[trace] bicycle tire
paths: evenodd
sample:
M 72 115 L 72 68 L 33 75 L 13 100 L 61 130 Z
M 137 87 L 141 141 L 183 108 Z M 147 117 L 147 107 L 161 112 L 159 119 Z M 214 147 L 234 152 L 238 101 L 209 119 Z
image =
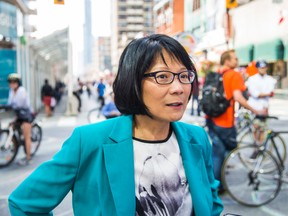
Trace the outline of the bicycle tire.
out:
M 31 134 L 31 157 L 35 155 L 40 146 L 42 139 L 42 129 L 37 123 L 33 123 L 32 125 Z M 25 151 L 26 153 L 26 148 Z
M 250 129 L 246 131 L 241 135 L 239 137 L 241 138 L 237 139 L 238 141 L 238 147 L 245 145 L 254 145 L 255 143 L 255 141 L 253 133 Z
M 281 157 L 282 161 L 285 161 L 287 156 L 286 145 L 282 137 L 278 134 L 273 138 L 273 139 Z M 239 139 L 238 146 L 247 145 L 255 145 L 255 140 L 253 134 L 254 133 L 250 130 L 249 130 Z M 267 144 L 267 150 L 271 152 L 274 157 L 277 158 L 277 154 L 272 144 L 272 142 L 270 138 Z M 276 161 L 280 162 L 278 160 Z
M 4 145 L 6 142 L 9 135 L 9 130 L 1 130 L 0 135 L 0 167 L 5 167 L 11 164 L 14 160 L 15 159 L 18 152 L 18 147 L 19 147 L 16 141 L 14 135 L 10 141 L 13 143 L 9 143 L 9 147 L 7 150 L 4 146 Z
M 87 119 L 89 123 L 93 123 L 98 122 L 101 115 L 101 108 L 99 107 L 97 107 L 92 109 L 88 112 L 87 117 Z
M 252 146 L 243 146 L 235 149 L 228 155 L 223 164 L 221 176 L 223 185 L 231 197 L 237 202 L 243 205 L 252 207 L 256 207 L 264 205 L 272 201 L 278 194 L 281 188 L 281 175 L 282 173 L 279 165 L 277 161 L 274 157 L 270 152 L 266 150 L 258 151 L 257 155 L 255 159 L 249 159 L 255 150 L 259 150 L 259 148 Z M 266 166 L 274 166 L 271 172 L 265 172 Z

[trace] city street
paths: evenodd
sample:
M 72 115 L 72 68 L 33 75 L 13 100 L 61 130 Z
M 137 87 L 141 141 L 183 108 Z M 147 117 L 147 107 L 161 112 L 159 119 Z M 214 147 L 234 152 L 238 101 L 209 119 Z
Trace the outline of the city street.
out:
M 77 116 L 65 116 L 66 106 L 66 96 L 55 110 L 55 114 L 50 118 L 47 119 L 41 112 L 37 117 L 41 123 L 43 130 L 43 140 L 39 149 L 36 155 L 33 159 L 33 164 L 28 166 L 22 167 L 15 162 L 8 167 L 0 169 L 0 216 L 9 216 L 7 201 L 9 195 L 18 184 L 22 181 L 41 163 L 49 159 L 60 149 L 63 142 L 71 133 L 74 127 L 88 123 L 87 118 L 87 111 L 96 106 L 94 97 L 89 99 L 85 92 L 82 96 L 83 102 L 82 112 Z M 282 216 L 287 215 L 288 209 L 287 201 L 288 197 L 288 184 L 283 184 L 280 194 L 270 203 L 264 206 L 257 208 L 253 208 L 240 205 L 231 199 L 228 194 L 221 195 L 221 197 L 225 207 L 223 214 L 228 212 L 241 215 L 266 216 Z M 288 130 L 288 114 L 287 109 L 288 103 L 288 99 L 279 99 L 275 98 L 271 100 L 271 105 L 270 114 L 273 115 L 278 116 L 280 120 L 273 120 L 270 125 L 272 128 L 284 130 Z M 73 214 L 71 202 L 71 194 L 68 194 L 61 204 L 55 209 L 54 214 L 56 216 L 72 216 Z M 195 117 L 190 115 L 191 106 L 189 106 L 182 120 L 182 121 L 194 124 L 202 124 L 205 119 L 202 117 Z M 21 149 L 16 160 L 23 157 L 23 151 Z M 288 144 L 288 137 L 286 134 L 284 138 Z

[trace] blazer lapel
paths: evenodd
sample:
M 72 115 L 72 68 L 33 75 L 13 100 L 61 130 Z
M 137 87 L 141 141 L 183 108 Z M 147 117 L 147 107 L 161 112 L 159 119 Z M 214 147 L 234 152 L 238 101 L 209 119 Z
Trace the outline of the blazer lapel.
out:
M 203 175 L 202 171 L 206 169 L 203 166 L 204 163 L 202 155 L 202 151 L 201 147 L 195 140 L 194 136 L 196 136 L 199 134 L 190 134 L 176 123 L 172 123 L 174 131 L 176 135 L 178 141 L 186 177 L 188 181 L 191 194 L 194 208 L 196 212 L 196 215 L 204 215 L 206 214 L 201 214 L 207 211 L 207 210 L 199 208 L 203 205 L 202 201 L 206 199 L 203 197 L 207 195 L 202 191 L 205 187 L 203 184 Z
M 116 122 L 114 126 L 110 135 L 110 141 L 103 145 L 104 155 L 106 168 L 111 189 L 117 212 L 118 215 L 135 215 L 136 210 L 135 202 L 136 204 L 135 192 L 134 169 L 134 160 L 132 138 L 132 116 L 122 116 Z

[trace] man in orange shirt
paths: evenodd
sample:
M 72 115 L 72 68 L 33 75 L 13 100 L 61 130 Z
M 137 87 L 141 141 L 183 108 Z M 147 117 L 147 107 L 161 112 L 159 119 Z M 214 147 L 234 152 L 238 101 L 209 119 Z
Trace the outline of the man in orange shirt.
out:
M 240 73 L 234 70 L 238 65 L 238 59 L 236 55 L 235 50 L 229 50 L 224 52 L 221 56 L 220 62 L 221 68 L 220 73 L 223 73 L 223 79 L 224 91 L 226 95 L 226 99 L 231 99 L 230 105 L 226 111 L 221 115 L 217 117 L 207 117 L 207 121 L 208 131 L 209 135 L 212 140 L 212 149 L 214 168 L 214 174 L 216 179 L 220 181 L 219 192 L 220 193 L 224 192 L 221 182 L 221 168 L 225 158 L 226 154 L 237 146 L 236 139 L 236 129 L 234 126 L 234 105 L 236 101 L 242 106 L 250 110 L 256 114 L 263 114 L 262 111 L 257 111 L 250 106 L 247 102 L 242 93 L 246 89 L 243 78 Z

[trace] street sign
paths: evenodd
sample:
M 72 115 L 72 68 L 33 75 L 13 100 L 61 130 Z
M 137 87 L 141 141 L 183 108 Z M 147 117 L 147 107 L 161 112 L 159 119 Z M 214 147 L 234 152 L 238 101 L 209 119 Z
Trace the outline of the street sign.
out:
M 238 4 L 237 0 L 226 0 L 226 8 L 228 9 L 235 8 L 239 5 Z
M 64 0 L 54 0 L 54 4 L 60 4 L 64 5 Z

